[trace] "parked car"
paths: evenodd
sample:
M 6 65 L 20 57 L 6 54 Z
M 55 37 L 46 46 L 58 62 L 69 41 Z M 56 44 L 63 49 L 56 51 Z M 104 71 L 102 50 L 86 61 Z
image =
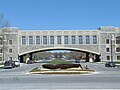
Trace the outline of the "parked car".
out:
M 11 61 L 5 61 L 4 65 L 4 69 L 8 69 L 16 67 L 15 66 L 15 62 Z
M 106 62 L 105 65 L 105 67 L 115 67 L 116 66 L 114 62 Z
M 74 62 L 79 63 L 80 63 L 80 60 L 77 60 Z
M 15 63 L 15 67 L 20 67 L 20 61 L 18 60 L 14 60 L 16 61 L 12 61 Z
M 28 59 L 27 64 L 33 64 L 35 62 L 33 60 L 29 60 Z

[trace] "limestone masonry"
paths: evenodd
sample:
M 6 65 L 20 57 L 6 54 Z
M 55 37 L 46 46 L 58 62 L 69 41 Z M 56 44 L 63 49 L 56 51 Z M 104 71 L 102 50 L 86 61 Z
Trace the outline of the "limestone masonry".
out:
M 32 53 L 40 51 L 51 50 L 72 50 L 81 51 L 86 53 L 86 61 L 89 61 L 90 55 L 91 54 L 95 57 L 95 61 L 109 61 L 113 59 L 114 61 L 118 60 L 116 61 L 120 60 L 120 28 L 118 27 L 106 26 L 102 26 L 104 27 L 101 27 L 97 30 L 21 30 L 18 28 L 2 28 L 0 31 L 0 62 L 2 62 L 4 60 L 12 60 L 17 59 L 19 58 L 21 62 L 23 58 L 23 57 L 28 54 L 32 57 Z

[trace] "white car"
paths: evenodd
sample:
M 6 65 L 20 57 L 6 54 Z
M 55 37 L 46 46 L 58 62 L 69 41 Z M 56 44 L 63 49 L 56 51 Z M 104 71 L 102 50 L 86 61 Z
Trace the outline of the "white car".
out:
M 18 67 L 20 67 L 20 61 L 18 60 L 13 61 L 15 62 L 15 66 Z

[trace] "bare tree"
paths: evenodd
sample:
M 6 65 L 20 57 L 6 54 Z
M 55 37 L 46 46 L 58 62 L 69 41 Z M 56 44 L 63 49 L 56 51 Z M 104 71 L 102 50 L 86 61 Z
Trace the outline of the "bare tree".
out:
M 47 52 L 43 51 L 45 52 L 38 52 L 33 54 L 34 58 L 37 59 L 38 57 L 38 60 L 42 59 L 46 59 L 47 60 L 51 58 L 52 54 L 51 52 Z
M 58 58 L 58 53 L 56 51 L 54 54 L 55 59 L 56 58 Z
M 2 13 L 0 13 L 0 28 L 9 27 L 10 25 L 9 21 L 5 19 L 4 14 Z
M 3 62 L 4 60 L 5 55 L 4 57 L 5 51 L 4 53 L 5 49 L 4 51 L 5 47 L 5 46 L 4 43 L 5 45 L 5 40 L 6 36 L 4 35 L 4 31 L 6 28 L 7 27 L 11 26 L 10 25 L 8 21 L 9 20 L 6 20 L 3 13 L 0 13 L 0 44 L 4 46 L 2 46 L 3 58 Z M 0 61 L 1 61 L 1 60 L 0 59 Z
M 67 56 L 72 59 L 79 60 L 80 60 L 85 57 L 85 53 L 74 51 L 70 51 L 72 52 L 69 52 Z

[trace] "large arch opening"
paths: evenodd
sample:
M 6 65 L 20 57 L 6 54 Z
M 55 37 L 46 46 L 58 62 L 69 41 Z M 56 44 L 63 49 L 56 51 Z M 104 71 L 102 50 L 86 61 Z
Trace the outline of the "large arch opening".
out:
M 59 47 L 55 47 L 57 48 L 46 48 L 38 49 L 30 51 L 25 52 L 20 54 L 19 55 L 20 62 L 23 62 L 24 60 L 24 58 L 27 54 L 30 60 L 34 59 L 33 58 L 33 54 L 35 53 L 47 51 L 61 50 L 66 50 L 79 52 L 84 53 L 86 54 L 84 59 L 85 59 L 86 62 L 89 62 L 91 58 L 94 62 L 100 62 L 100 53 L 95 52 L 93 51 L 81 49 L 76 48 L 72 48 L 68 47 L 70 48 L 64 47 L 65 48 Z

